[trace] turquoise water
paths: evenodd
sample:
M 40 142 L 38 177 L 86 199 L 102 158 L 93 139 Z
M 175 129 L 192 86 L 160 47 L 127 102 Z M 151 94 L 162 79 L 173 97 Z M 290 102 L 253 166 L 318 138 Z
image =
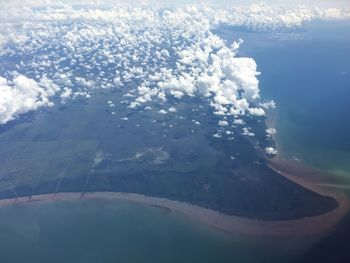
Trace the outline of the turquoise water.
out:
M 275 99 L 277 106 L 276 126 L 278 130 L 277 138 L 282 151 L 290 157 L 294 157 L 316 167 L 333 171 L 344 174 L 350 174 L 350 37 L 350 22 L 313 22 L 302 30 L 289 33 L 251 33 L 234 30 L 227 28 L 220 29 L 220 34 L 230 41 L 242 37 L 245 41 L 241 49 L 241 54 L 253 57 L 256 61 L 259 69 L 262 73 L 259 78 L 262 97 Z
M 45 262 L 85 263 L 94 262 L 162 262 L 279 262 L 278 258 L 281 254 L 272 253 L 262 246 L 234 237 L 212 230 L 185 218 L 180 215 L 162 208 L 153 207 L 124 201 L 93 201 L 61 201 L 41 203 L 41 202 L 4 207 L 0 208 L 0 248 L 1 262 L 11 263 L 32 262 L 38 263 Z

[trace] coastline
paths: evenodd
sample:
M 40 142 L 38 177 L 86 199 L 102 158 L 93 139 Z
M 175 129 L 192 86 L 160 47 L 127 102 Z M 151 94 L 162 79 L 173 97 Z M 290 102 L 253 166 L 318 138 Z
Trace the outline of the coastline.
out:
M 347 213 L 350 207 L 349 197 L 344 194 L 340 188 L 335 188 L 330 177 L 331 175 L 313 168 L 308 167 L 299 162 L 291 160 L 284 159 L 278 140 L 277 135 L 272 135 L 279 152 L 274 158 L 268 158 L 262 149 L 258 148 L 269 167 L 282 176 L 295 183 L 314 192 L 324 196 L 329 196 L 333 198 L 338 202 L 338 206 L 334 209 L 326 213 L 315 216 L 289 220 L 270 220 L 256 219 L 239 216 L 227 215 L 220 212 L 188 203 L 162 198 L 147 196 L 141 194 L 116 192 L 64 192 L 44 194 L 6 199 L 0 199 L 0 208 L 5 206 L 19 204 L 29 204 L 35 202 L 69 201 L 90 200 L 106 200 L 110 201 L 119 200 L 123 200 L 162 208 L 182 214 L 192 220 L 232 235 L 248 237 L 263 238 L 269 237 L 274 238 L 302 238 L 307 237 L 313 240 L 316 240 L 330 232 Z M 265 121 L 267 127 L 273 127 L 276 123 L 276 112 L 268 114 Z
M 310 190 L 325 196 L 330 196 L 336 199 L 338 203 L 343 202 L 350 203 L 350 198 L 341 190 L 347 190 L 348 188 L 338 184 L 339 174 L 328 170 L 324 170 L 311 166 L 303 161 L 289 155 L 287 151 L 284 150 L 278 137 L 278 129 L 277 133 L 272 135 L 271 137 L 275 144 L 278 153 L 272 158 L 268 157 L 262 149 L 259 149 L 263 157 L 267 162 L 269 167 L 281 175 L 294 182 Z M 278 110 L 271 110 L 266 113 L 265 125 L 269 128 L 276 128 L 278 120 Z M 350 205 L 347 204 L 349 211 L 350 209 Z
M 272 137 L 278 151 L 276 155 L 272 158 L 267 157 L 263 151 L 261 151 L 264 159 L 265 159 L 269 167 L 282 176 L 295 183 L 314 192 L 324 196 L 329 196 L 335 199 L 338 203 L 338 207 L 331 211 L 322 215 L 310 218 L 310 222 L 315 218 L 314 223 L 318 223 L 322 225 L 320 228 L 320 234 L 324 233 L 325 234 L 334 228 L 350 210 L 350 197 L 342 190 L 349 190 L 334 182 L 336 174 L 307 165 L 301 160 L 288 158 L 284 153 L 283 148 L 278 138 L 278 134 L 273 134 Z M 277 119 L 278 113 L 275 111 L 269 111 L 267 115 L 266 114 L 265 125 L 269 128 L 276 128 Z M 319 222 L 317 222 L 317 218 L 319 218 Z
M 295 238 L 304 237 L 308 237 L 316 240 L 323 236 L 333 229 L 348 211 L 350 206 L 348 198 L 339 191 L 322 186 L 319 183 L 294 174 L 295 171 L 302 172 L 309 176 L 311 170 L 304 167 L 300 167 L 296 168 L 294 164 L 287 165 L 283 160 L 277 158 L 270 160 L 270 167 L 288 179 L 304 187 L 323 195 L 327 195 L 336 199 L 338 203 L 338 207 L 331 211 L 321 215 L 293 220 L 270 221 L 266 220 L 248 218 L 223 214 L 216 211 L 187 203 L 132 193 L 110 192 L 73 192 L 44 194 L 0 200 L 0 208 L 5 206 L 17 204 L 29 204 L 35 202 L 70 201 L 89 200 L 107 200 L 105 201 L 121 200 L 140 203 L 141 204 L 162 207 L 178 213 L 182 214 L 192 220 L 232 235 L 263 238 L 269 237 L 274 238 L 282 238 L 291 237 Z

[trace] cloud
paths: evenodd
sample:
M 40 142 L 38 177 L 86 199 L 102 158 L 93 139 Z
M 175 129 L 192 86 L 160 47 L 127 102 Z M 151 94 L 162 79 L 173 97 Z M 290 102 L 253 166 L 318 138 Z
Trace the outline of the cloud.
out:
M 170 112 L 176 112 L 177 111 L 175 107 L 171 107 L 167 110 Z
M 22 75 L 17 75 L 11 82 L 6 79 L 0 76 L 0 123 L 3 124 L 15 118 L 21 114 L 36 110 L 41 107 L 48 106 L 53 106 L 53 102 L 50 101 L 50 97 L 54 96 L 58 92 L 59 88 L 50 80 L 46 77 L 43 77 L 39 82 L 39 83 L 32 79 L 26 77 Z
M 79 97 L 89 98 L 98 89 L 119 89 L 124 95 L 125 100 L 121 102 L 134 111 L 140 107 L 150 109 L 150 105 L 155 104 L 160 113 L 175 112 L 169 103 L 174 100 L 181 100 L 187 97 L 197 97 L 209 103 L 215 114 L 224 118 L 234 118 L 234 124 L 246 125 L 241 119 L 244 115 L 265 116 L 265 111 L 276 106 L 273 101 L 260 102 L 259 73 L 257 65 L 253 58 L 237 56 L 242 40 L 228 43 L 213 33 L 213 29 L 223 24 L 247 28 L 253 31 L 282 30 L 297 27 L 314 19 L 350 19 L 349 11 L 341 9 L 298 7 L 276 7 L 263 4 L 218 6 L 201 4 L 171 6 L 152 1 L 141 4 L 142 8 L 133 1 L 55 1 L 43 0 L 38 2 L 25 0 L 20 6 L 17 1 L 3 2 L 0 33 L 0 58 L 15 55 L 20 58 L 10 70 L 22 73 L 11 81 L 1 78 L 1 124 L 11 120 L 23 113 L 53 104 L 50 99 L 56 96 L 64 103 Z M 23 76 L 36 76 L 32 80 Z M 131 83 L 139 85 L 130 89 Z M 0 63 L 6 64 L 5 59 L 0 59 Z M 247 136 L 253 132 L 246 130 Z M 25 103 L 16 97 L 21 97 Z
M 275 148 L 271 147 L 266 147 L 265 150 L 266 153 L 270 155 L 276 155 L 278 152 Z
M 208 31 L 205 31 L 203 36 L 191 45 L 185 47 L 176 52 L 179 58 L 176 70 L 168 69 L 162 71 L 167 73 L 161 75 L 157 72 L 149 77 L 155 82 L 147 84 L 156 87 L 152 89 L 144 84 L 138 88 L 139 97 L 134 101 L 140 105 L 150 101 L 161 94 L 164 101 L 169 95 L 181 98 L 185 95 L 190 96 L 197 96 L 210 99 L 216 115 L 228 115 L 235 116 L 248 114 L 259 116 L 265 115 L 263 108 L 251 107 L 251 103 L 260 98 L 257 75 L 261 74 L 257 71 L 257 66 L 254 60 L 250 58 L 236 57 L 236 53 L 242 41 L 234 42 L 229 48 L 222 39 Z
M 167 114 L 167 111 L 162 109 L 158 111 L 159 114 L 163 114 L 163 115 Z
M 266 133 L 268 137 L 272 137 L 271 136 L 276 134 L 277 132 L 275 128 L 268 128 L 267 130 L 266 128 Z
M 277 108 L 276 107 L 276 103 L 272 100 L 268 101 L 260 103 L 259 102 L 259 106 L 266 110 L 273 109 Z
M 256 116 L 263 116 L 265 115 L 265 111 L 261 108 L 250 108 L 249 111 L 250 114 Z
M 73 90 L 69 88 L 65 87 L 64 88 L 61 94 L 60 93 L 60 97 L 63 103 L 65 103 L 67 99 L 71 98 L 73 94 Z
M 234 119 L 233 123 L 237 125 L 241 125 L 245 124 L 243 120 L 241 119 Z
M 220 126 L 228 126 L 229 125 L 227 121 L 221 120 L 218 122 L 219 127 Z
M 242 134 L 246 136 L 250 136 L 251 137 L 255 136 L 255 133 L 251 132 L 250 129 L 251 128 L 245 127 L 244 126 Z

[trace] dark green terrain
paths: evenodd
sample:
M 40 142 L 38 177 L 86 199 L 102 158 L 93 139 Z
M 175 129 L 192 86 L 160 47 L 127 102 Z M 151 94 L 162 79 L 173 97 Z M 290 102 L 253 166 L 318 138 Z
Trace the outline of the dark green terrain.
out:
M 256 132 L 256 137 L 243 136 L 241 127 L 225 128 L 220 139 L 212 136 L 220 129 L 217 124 L 220 119 L 212 114 L 212 110 L 206 101 L 192 98 L 180 101 L 168 101 L 162 108 L 176 107 L 177 112 L 169 112 L 165 115 L 159 114 L 155 107 L 151 110 L 139 110 L 127 109 L 121 102 L 123 98 L 120 90 L 96 93 L 90 100 L 78 100 L 67 105 L 56 103 L 57 106 L 26 115 L 0 128 L 0 198 L 14 198 L 18 196 L 28 196 L 42 193 L 104 191 L 130 192 L 182 201 L 220 211 L 227 214 L 274 220 L 285 219 L 292 219 L 321 214 L 335 208 L 338 204 L 334 199 L 316 194 L 286 179 L 270 169 L 256 147 L 258 145 L 263 148 L 274 143 L 266 136 L 264 118 L 246 117 L 245 122 Z M 112 101 L 116 106 L 109 107 L 108 100 Z M 232 134 L 225 134 L 228 129 Z

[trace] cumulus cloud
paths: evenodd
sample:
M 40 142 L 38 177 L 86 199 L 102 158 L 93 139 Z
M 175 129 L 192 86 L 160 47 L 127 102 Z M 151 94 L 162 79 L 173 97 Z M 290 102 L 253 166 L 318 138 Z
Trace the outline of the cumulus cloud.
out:
M 270 137 L 276 134 L 276 132 L 277 132 L 275 128 L 268 128 L 267 130 L 266 128 L 266 133 L 268 137 Z
M 46 77 L 42 78 L 39 83 L 32 79 L 26 77 L 22 75 L 15 76 L 11 82 L 10 81 L 0 76 L 0 123 L 3 124 L 17 117 L 18 115 L 32 111 L 45 106 L 53 106 L 53 102 L 50 101 L 50 97 L 54 96 L 58 92 L 59 88 L 50 80 Z
M 272 147 L 266 147 L 265 150 L 266 153 L 270 155 L 275 155 L 279 152 L 276 151 L 278 150 Z
M 166 102 L 180 100 L 186 97 L 197 97 L 209 102 L 214 114 L 227 118 L 234 117 L 233 123 L 244 125 L 243 115 L 264 116 L 266 110 L 277 107 L 274 101 L 261 102 L 258 77 L 260 73 L 253 58 L 237 56 L 242 40 L 227 43 L 211 31 L 222 24 L 244 27 L 254 31 L 282 30 L 296 27 L 314 19 L 350 19 L 350 12 L 340 9 L 328 9 L 301 7 L 275 7 L 264 4 L 250 5 L 233 5 L 224 7 L 201 4 L 172 7 L 151 1 L 140 8 L 129 2 L 103 1 L 59 1 L 54 3 L 48 0 L 36 1 L 25 0 L 20 6 L 17 1 L 6 1 L 2 9 L 0 36 L 0 58 L 15 54 L 22 59 L 16 61 L 13 69 L 29 76 L 36 76 L 35 80 L 19 75 L 11 81 L 1 78 L 1 124 L 11 120 L 22 113 L 53 104 L 49 99 L 57 96 L 64 103 L 77 97 L 89 98 L 95 89 L 119 89 L 124 95 L 125 100 L 121 102 L 134 111 L 139 108 L 152 109 L 151 104 L 157 104 L 155 108 L 162 114 L 177 110 Z M 129 83 L 138 84 L 136 88 L 129 88 Z M 245 135 L 254 134 L 246 128 Z M 60 92 L 55 83 L 63 88 Z M 72 21 L 71 25 L 67 25 L 66 21 Z
M 67 99 L 71 98 L 73 94 L 73 90 L 69 88 L 65 87 L 64 88 L 61 94 L 60 93 L 60 97 L 63 103 L 65 103 Z
M 218 122 L 219 127 L 220 126 L 228 126 L 229 125 L 227 121 L 221 120 Z
M 155 80 L 153 84 L 157 87 L 152 89 L 144 84 L 138 88 L 138 98 L 134 101 L 140 104 L 150 101 L 161 94 L 164 101 L 167 96 L 174 96 L 180 98 L 185 95 L 190 96 L 198 96 L 211 99 L 211 105 L 214 109 L 215 114 L 236 116 L 248 113 L 252 115 L 263 116 L 265 113 L 262 108 L 251 107 L 251 103 L 259 98 L 258 75 L 257 66 L 254 60 L 250 58 L 238 57 L 236 55 L 237 50 L 242 41 L 234 42 L 229 48 L 222 39 L 208 31 L 204 31 L 204 35 L 194 43 L 178 51 L 177 54 L 180 59 L 177 63 L 178 70 L 174 70 L 168 69 L 164 70 L 165 74 L 159 78 L 159 72 L 149 78 Z
M 260 107 L 261 107 L 266 110 L 273 109 L 277 108 L 276 107 L 276 104 L 274 100 L 272 100 L 268 101 L 259 103 Z
M 245 124 L 243 120 L 241 119 L 234 119 L 233 123 L 237 125 L 241 125 Z
M 244 127 L 242 131 L 242 133 L 243 135 L 252 137 L 255 136 L 255 133 L 251 132 L 250 128 L 246 127 Z

